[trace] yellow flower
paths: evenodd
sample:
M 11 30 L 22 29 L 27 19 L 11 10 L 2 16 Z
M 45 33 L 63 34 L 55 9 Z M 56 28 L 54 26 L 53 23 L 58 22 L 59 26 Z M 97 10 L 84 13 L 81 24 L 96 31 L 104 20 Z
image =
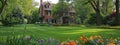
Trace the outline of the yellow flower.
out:
M 81 40 L 84 42 L 88 41 L 86 40 L 88 39 L 84 36 L 82 36 L 78 39 Z
M 93 36 L 90 36 L 89 40 L 93 40 Z
M 103 37 L 99 36 L 97 37 L 100 39 Z
M 65 45 L 65 42 L 62 42 L 61 45 Z

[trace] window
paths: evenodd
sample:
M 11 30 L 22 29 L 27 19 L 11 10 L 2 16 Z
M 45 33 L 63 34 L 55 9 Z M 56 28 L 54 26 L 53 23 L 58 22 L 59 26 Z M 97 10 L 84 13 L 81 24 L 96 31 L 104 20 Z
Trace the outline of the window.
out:
M 45 5 L 45 8 L 49 8 L 49 5 Z

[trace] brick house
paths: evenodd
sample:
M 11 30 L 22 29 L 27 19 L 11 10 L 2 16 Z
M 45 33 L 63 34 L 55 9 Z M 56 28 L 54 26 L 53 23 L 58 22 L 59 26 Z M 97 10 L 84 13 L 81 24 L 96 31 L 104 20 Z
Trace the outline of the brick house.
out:
M 58 16 L 58 18 L 57 19 L 52 16 L 52 8 L 53 8 L 55 4 L 51 3 L 47 1 L 48 2 L 42 2 L 42 0 L 39 2 L 41 2 L 40 5 L 40 14 L 41 18 L 44 18 L 42 19 L 44 23 L 49 23 L 62 24 L 71 24 L 75 23 L 75 13 L 74 6 L 71 4 L 68 8 L 69 10 L 67 12 L 65 11 L 62 16 Z

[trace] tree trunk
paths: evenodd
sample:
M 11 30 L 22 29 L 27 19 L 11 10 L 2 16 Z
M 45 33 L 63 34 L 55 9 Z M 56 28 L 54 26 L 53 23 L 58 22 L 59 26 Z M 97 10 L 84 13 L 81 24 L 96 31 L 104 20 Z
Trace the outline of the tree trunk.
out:
M 116 17 L 115 15 L 116 19 L 116 25 L 120 25 L 120 20 L 119 9 L 119 0 L 116 0 L 115 7 L 116 5 Z
M 100 10 L 100 0 L 97 1 L 97 7 L 96 5 L 97 9 L 96 11 L 97 17 L 97 25 L 100 26 L 101 25 L 101 21 Z
M 90 1 L 91 6 L 92 6 L 96 13 L 97 17 L 96 18 L 97 22 L 96 22 L 99 27 L 102 23 L 101 20 L 102 22 L 100 14 L 100 0 L 96 0 L 98 1 Z

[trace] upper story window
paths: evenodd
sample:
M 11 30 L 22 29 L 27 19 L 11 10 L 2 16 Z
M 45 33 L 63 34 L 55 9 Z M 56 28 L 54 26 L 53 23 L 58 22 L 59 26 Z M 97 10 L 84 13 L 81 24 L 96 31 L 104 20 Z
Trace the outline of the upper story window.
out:
M 49 5 L 45 5 L 45 8 L 49 8 Z

